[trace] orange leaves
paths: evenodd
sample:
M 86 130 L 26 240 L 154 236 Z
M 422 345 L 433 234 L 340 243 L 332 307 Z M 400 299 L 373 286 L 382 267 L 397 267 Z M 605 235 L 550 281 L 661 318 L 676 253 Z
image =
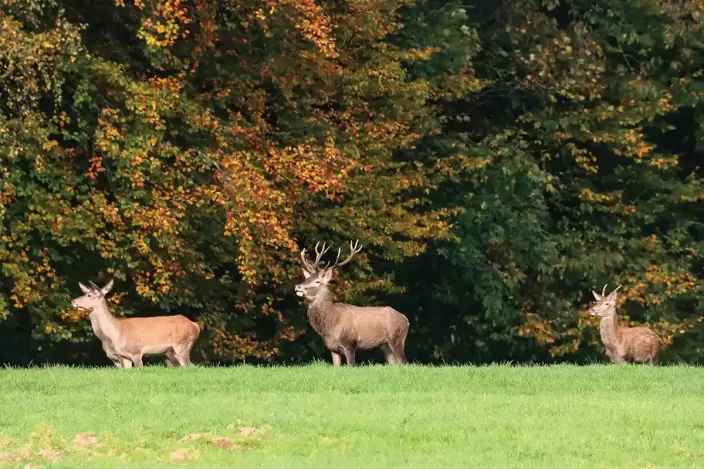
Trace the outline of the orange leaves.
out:
M 654 264 L 649 266 L 644 274 L 643 280 L 635 282 L 623 288 L 623 293 L 620 299 L 622 302 L 628 300 L 634 301 L 645 306 L 655 306 L 660 304 L 665 300 L 685 293 L 698 291 L 699 285 L 692 273 L 685 271 L 680 272 L 672 270 L 670 266 L 666 264 Z
M 551 327 L 551 321 L 547 320 L 540 320 L 536 314 L 530 313 L 525 313 L 525 321 L 523 325 L 518 328 L 518 336 L 534 336 L 538 342 L 542 344 L 547 344 L 555 342 L 555 333 Z
M 282 4 L 292 4 L 297 11 L 301 18 L 296 24 L 296 28 L 301 31 L 302 36 L 315 44 L 318 50 L 324 57 L 331 58 L 337 57 L 335 45 L 335 40 L 332 34 L 332 30 L 327 16 L 317 4 L 315 0 L 278 0 Z
M 60 315 L 61 319 L 67 321 L 74 323 L 77 323 L 87 318 L 89 313 L 87 311 L 70 309 L 72 310 L 63 310 Z

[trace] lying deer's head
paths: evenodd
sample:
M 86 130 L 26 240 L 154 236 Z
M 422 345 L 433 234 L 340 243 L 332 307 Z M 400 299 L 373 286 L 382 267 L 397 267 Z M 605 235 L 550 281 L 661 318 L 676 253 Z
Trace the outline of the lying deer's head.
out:
M 621 287 L 621 285 L 608 295 L 604 296 L 607 284 L 603 287 L 602 294 L 599 294 L 593 290 L 592 294 L 598 302 L 589 309 L 589 314 L 593 316 L 606 317 L 611 315 L 615 311 L 617 300 L 617 292 Z
M 312 301 L 324 290 L 331 280 L 334 270 L 350 262 L 355 255 L 361 251 L 362 247 L 356 240 L 353 244 L 352 240 L 350 243 L 351 253 L 344 261 L 340 262 L 341 249 L 339 248 L 335 263 L 331 267 L 329 262 L 323 267 L 318 266 L 321 258 L 330 248 L 324 243 L 319 251 L 319 243 L 317 243 L 315 249 L 316 257 L 315 261 L 311 262 L 306 258 L 306 249 L 301 250 L 302 271 L 305 278 L 304 282 L 296 285 L 295 290 L 297 295 Z
M 79 285 L 84 294 L 84 295 L 73 300 L 71 303 L 73 307 L 91 312 L 97 307 L 103 304 L 104 296 L 112 289 L 113 283 L 112 278 L 104 287 L 100 288 L 92 282 L 89 282 L 89 287 L 79 282 Z

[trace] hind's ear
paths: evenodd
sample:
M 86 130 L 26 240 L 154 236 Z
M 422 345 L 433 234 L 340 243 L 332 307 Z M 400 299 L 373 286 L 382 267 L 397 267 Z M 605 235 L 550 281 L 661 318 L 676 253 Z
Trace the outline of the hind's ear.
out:
M 115 279 L 111 279 L 101 290 L 103 294 L 104 295 L 105 295 L 110 292 L 113 286 L 114 280 Z
M 91 291 L 91 289 L 87 286 L 80 282 L 79 281 L 79 286 L 83 293 L 85 294 L 89 294 Z
M 602 296 L 593 290 L 592 289 L 592 293 L 595 299 L 595 300 L 600 301 L 602 298 Z

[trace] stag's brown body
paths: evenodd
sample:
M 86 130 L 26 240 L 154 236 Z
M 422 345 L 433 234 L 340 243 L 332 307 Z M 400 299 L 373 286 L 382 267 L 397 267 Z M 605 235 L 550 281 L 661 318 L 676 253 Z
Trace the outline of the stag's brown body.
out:
M 597 302 L 590 310 L 590 315 L 600 316 L 600 335 L 605 348 L 605 352 L 612 363 L 641 363 L 658 364 L 661 342 L 660 338 L 648 327 L 623 327 L 619 325 L 616 310 L 618 286 L 609 296 L 604 296 L 605 286 L 601 295 L 593 291 Z
M 323 339 L 326 346 L 331 353 L 334 367 L 340 365 L 342 356 L 346 357 L 346 362 L 350 365 L 355 364 L 355 351 L 379 348 L 384 352 L 387 362 L 391 364 L 400 364 L 407 363 L 404 349 L 409 327 L 408 319 L 404 315 L 390 307 L 362 307 L 333 301 L 328 285 L 334 269 L 347 263 L 361 249 L 351 244 L 351 255 L 341 263 L 336 262 L 332 267 L 318 268 L 319 259 L 327 250 L 324 245 L 322 250 L 317 252 L 317 260 L 312 264 L 305 259 L 305 251 L 302 251 L 303 269 L 306 280 L 295 287 L 298 294 L 309 300 L 308 318 L 312 327 Z
M 142 367 L 142 356 L 166 354 L 168 366 L 188 366 L 190 362 L 190 350 L 201 332 L 198 324 L 181 315 L 132 318 L 116 318 L 110 313 L 107 302 L 104 297 L 112 286 L 112 281 L 102 289 L 92 284 L 90 288 L 80 284 L 85 295 L 76 299 L 71 303 L 76 307 L 88 310 L 93 329 L 102 344 L 107 356 L 119 367 Z

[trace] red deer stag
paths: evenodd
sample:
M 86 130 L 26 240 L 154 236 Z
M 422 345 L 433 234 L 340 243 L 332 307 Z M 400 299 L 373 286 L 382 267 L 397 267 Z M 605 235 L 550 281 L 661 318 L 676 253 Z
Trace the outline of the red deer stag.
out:
M 340 366 L 343 354 L 348 365 L 355 365 L 355 351 L 381 348 L 389 364 L 402 364 L 407 363 L 404 350 L 410 322 L 404 315 L 390 307 L 363 307 L 342 303 L 335 303 L 332 298 L 329 286 L 334 270 L 348 263 L 363 247 L 350 241 L 351 254 L 343 261 L 339 262 L 341 251 L 339 247 L 335 263 L 331 266 L 318 267 L 321 257 L 330 249 L 324 243 L 319 251 L 317 242 L 315 249 L 317 259 L 312 263 L 307 258 L 305 249 L 301 250 L 302 270 L 305 281 L 295 286 L 295 290 L 298 296 L 303 297 L 309 302 L 308 311 L 308 318 L 312 327 L 324 340 L 325 345 L 331 353 L 334 367 Z

